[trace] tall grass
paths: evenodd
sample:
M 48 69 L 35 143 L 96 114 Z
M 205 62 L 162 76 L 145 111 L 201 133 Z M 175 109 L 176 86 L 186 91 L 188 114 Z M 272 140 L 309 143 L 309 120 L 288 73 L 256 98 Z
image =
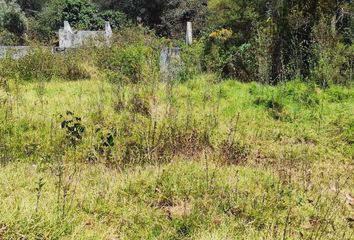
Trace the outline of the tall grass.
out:
M 227 80 L 221 81 L 217 75 L 198 75 L 200 66 L 195 66 L 181 78 L 174 81 L 161 81 L 158 66 L 158 41 L 138 35 L 139 42 L 126 43 L 120 37 L 114 47 L 81 49 L 62 54 L 53 55 L 43 48 L 18 61 L 8 58 L 1 60 L 0 123 L 0 238 L 9 239 L 27 238 L 31 239 L 90 238 L 127 239 L 223 239 L 227 238 L 306 239 L 352 239 L 352 193 L 354 181 L 352 173 L 353 139 L 353 87 L 330 84 L 325 89 L 314 82 L 310 84 L 297 80 L 273 86 Z M 200 54 L 200 45 L 191 54 Z M 144 41 L 155 42 L 148 47 Z M 186 63 L 189 56 L 182 56 Z

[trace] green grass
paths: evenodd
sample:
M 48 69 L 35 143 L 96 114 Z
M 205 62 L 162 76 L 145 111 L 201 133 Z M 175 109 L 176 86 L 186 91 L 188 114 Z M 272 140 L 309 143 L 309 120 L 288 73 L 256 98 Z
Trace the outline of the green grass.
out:
M 245 238 L 249 239 L 270 238 L 277 238 L 285 234 L 290 237 L 312 236 L 334 238 L 340 234 L 349 237 L 350 230 L 340 217 L 332 214 L 346 214 L 345 205 L 338 206 L 327 206 L 327 200 L 335 199 L 335 193 L 328 192 L 315 204 L 316 196 L 282 184 L 277 177 L 269 173 L 247 167 L 209 165 L 207 170 L 204 162 L 179 161 L 164 166 L 140 168 L 119 172 L 100 165 L 92 166 L 86 165 L 80 166 L 74 178 L 69 180 L 69 176 L 65 177 L 64 184 L 68 184 L 67 202 L 63 213 L 62 209 L 63 199 L 57 200 L 56 178 L 47 170 L 38 171 L 38 167 L 27 164 L 11 164 L 3 169 L 1 175 L 1 225 L 4 230 L 3 237 L 16 239 L 25 236 L 30 239 L 58 238 L 79 239 L 111 239 L 115 237 L 126 239 L 156 239 L 180 239 L 184 238 L 203 239 Z M 305 229 L 311 220 L 318 219 L 324 222 L 322 214 L 330 207 L 329 215 L 333 224 L 339 228 L 334 233 L 330 226 L 317 232 L 317 228 L 309 230 Z M 45 179 L 37 213 L 35 210 L 36 202 L 36 183 L 41 178 Z M 71 166 L 67 170 L 70 174 L 75 167 Z
M 354 192 L 353 160 L 354 94 L 352 87 L 332 86 L 324 90 L 297 80 L 276 86 L 265 86 L 255 83 L 242 83 L 232 80 L 215 83 L 213 75 L 202 75 L 183 83 L 177 83 L 171 86 L 161 83 L 129 84 L 118 87 L 99 78 L 85 81 L 70 81 L 55 80 L 41 85 L 35 82 L 23 84 L 12 82 L 0 92 L 0 135 L 0 163 L 0 239 L 255 239 L 353 239 L 353 208 L 347 195 Z M 72 143 L 75 133 L 61 127 L 62 122 L 71 120 L 72 116 L 65 115 L 68 110 L 76 115 L 85 131 Z

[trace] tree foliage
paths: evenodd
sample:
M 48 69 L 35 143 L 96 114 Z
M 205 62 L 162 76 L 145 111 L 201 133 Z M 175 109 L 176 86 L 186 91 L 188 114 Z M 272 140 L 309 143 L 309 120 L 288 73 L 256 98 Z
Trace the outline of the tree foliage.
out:
M 79 29 L 95 30 L 102 29 L 104 26 L 105 21 L 111 21 L 113 28 L 118 28 L 127 25 L 128 21 L 126 16 L 124 13 L 117 11 L 108 11 L 100 12 L 99 7 L 89 0 L 52 0 L 49 4 L 45 6 L 42 12 L 38 15 L 34 25 L 34 31 L 33 33 L 36 38 L 47 41 L 51 39 L 62 25 L 64 21 L 68 21 L 74 28 Z
M 332 1 L 322 0 L 292 0 L 288 1 L 282 0 L 256 0 L 250 1 L 242 0 L 238 1 L 228 0 L 209 0 L 209 6 L 212 11 L 210 21 L 210 25 L 217 29 L 225 28 L 230 29 L 236 34 L 228 41 L 226 52 L 230 53 L 229 49 L 241 46 L 246 43 L 251 43 L 255 52 L 255 57 L 261 57 L 256 53 L 263 52 L 270 56 L 267 60 L 269 64 L 265 77 L 272 83 L 276 83 L 282 80 L 299 76 L 307 78 L 310 74 L 311 69 L 316 63 L 316 51 L 314 51 L 319 45 L 323 46 L 331 42 L 341 41 L 350 44 L 352 43 L 354 26 L 352 12 L 353 8 L 353 4 L 351 0 Z M 235 61 L 233 65 L 242 66 L 246 64 Z M 234 71 L 243 71 L 236 67 Z M 231 64 L 234 59 L 231 58 Z M 257 61 L 255 58 L 252 62 Z
M 205 27 L 208 15 L 207 0 L 126 0 L 128 1 L 113 0 L 107 1 L 97 0 L 96 2 L 104 9 L 117 9 L 126 13 L 133 21 L 142 23 L 147 26 L 155 29 L 158 34 L 171 37 L 180 37 L 185 30 L 185 25 L 186 21 L 194 21 L 194 26 L 197 34 Z
M 27 29 L 27 19 L 18 4 L 12 1 L 8 2 L 4 1 L 5 0 L 0 0 L 0 44 L 4 44 L 8 45 L 19 44 L 23 43 L 24 39 L 24 35 Z
M 135 24 L 155 31 L 157 35 L 166 37 L 176 40 L 183 40 L 187 21 L 193 21 L 193 31 L 196 38 L 201 37 L 204 47 L 204 56 L 202 64 L 206 70 L 219 72 L 222 76 L 237 78 L 243 80 L 256 80 L 275 84 L 284 80 L 298 77 L 306 79 L 316 78 L 321 82 L 322 71 L 326 68 L 330 59 L 340 59 L 335 64 L 330 64 L 338 76 L 347 76 L 348 69 L 353 68 L 351 54 L 346 54 L 345 58 L 336 58 L 335 53 L 341 54 L 351 52 L 354 36 L 354 0 L 210 0 L 53 0 L 0 0 L 0 41 L 4 44 L 16 44 L 23 43 L 28 34 L 29 39 L 47 43 L 56 38 L 57 31 L 62 26 L 64 21 L 69 21 L 74 28 L 92 30 L 103 29 L 105 21 L 109 21 L 114 29 L 117 29 Z
M 21 7 L 21 9 L 29 15 L 32 16 L 36 15 L 50 0 L 16 0 L 17 4 Z

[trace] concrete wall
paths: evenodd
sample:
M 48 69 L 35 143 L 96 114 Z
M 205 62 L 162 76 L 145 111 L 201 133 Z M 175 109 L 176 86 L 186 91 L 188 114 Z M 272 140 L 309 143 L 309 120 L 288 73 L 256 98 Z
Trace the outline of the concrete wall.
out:
M 31 47 L 27 46 L 0 46 L 0 59 L 6 57 L 4 56 L 8 55 L 15 59 L 18 59 L 30 53 L 31 49 Z
M 79 47 L 87 43 L 93 42 L 94 44 L 98 45 L 103 42 L 102 41 L 107 43 L 108 45 L 110 40 L 112 36 L 112 30 L 109 22 L 106 22 L 104 31 L 75 31 L 71 28 L 70 24 L 66 21 L 64 23 L 64 28 L 60 29 L 59 32 L 59 49 L 74 48 Z
M 112 30 L 109 22 L 106 22 L 104 31 L 74 31 L 66 20 L 64 23 L 64 28 L 59 30 L 59 48 L 53 48 L 54 52 L 60 50 L 58 51 L 63 51 L 68 48 L 76 48 L 93 41 L 94 44 L 99 45 L 103 43 L 108 45 L 112 36 Z M 9 55 L 14 59 L 18 59 L 30 53 L 32 47 L 26 46 L 0 46 L 0 59 L 6 57 L 4 56 Z
M 180 74 L 182 68 L 181 49 L 179 48 L 170 48 L 166 47 L 161 50 L 160 55 L 160 71 L 162 79 L 168 81 L 177 78 Z

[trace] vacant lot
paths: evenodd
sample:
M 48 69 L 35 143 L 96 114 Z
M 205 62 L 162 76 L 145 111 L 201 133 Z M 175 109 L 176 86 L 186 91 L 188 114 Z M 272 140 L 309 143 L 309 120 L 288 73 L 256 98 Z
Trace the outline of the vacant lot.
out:
M 0 144 L 0 239 L 224 239 L 353 239 L 354 204 L 353 145 L 353 89 L 335 86 L 324 89 L 295 81 L 273 87 L 251 83 L 245 84 L 234 81 L 216 82 L 214 75 L 203 75 L 183 83 L 142 83 L 117 86 L 101 79 L 74 82 L 57 80 L 46 83 L 9 83 L 0 94 L 1 103 Z

